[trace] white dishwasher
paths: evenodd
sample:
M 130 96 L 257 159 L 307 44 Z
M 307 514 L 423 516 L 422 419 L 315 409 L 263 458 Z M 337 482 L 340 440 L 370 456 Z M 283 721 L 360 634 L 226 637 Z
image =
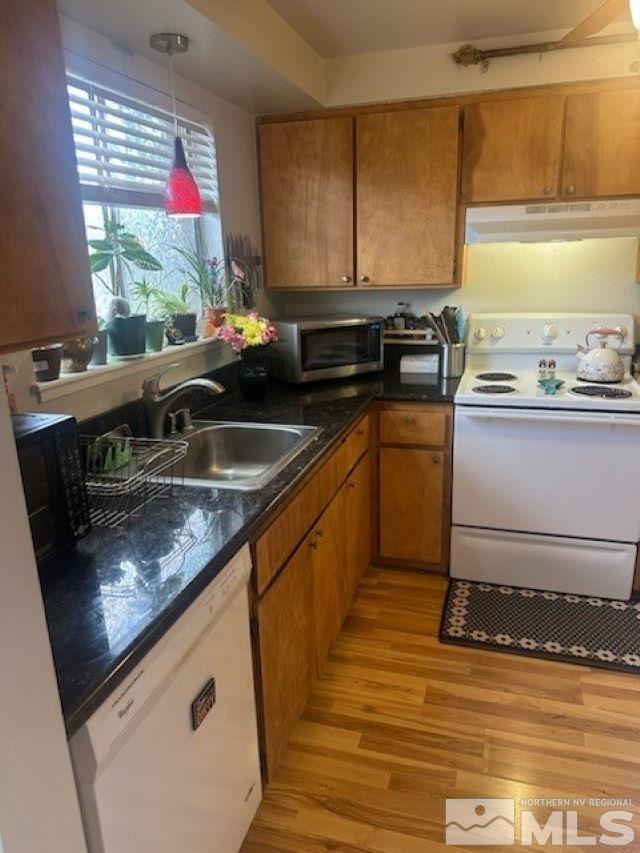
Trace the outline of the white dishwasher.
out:
M 228 564 L 119 687 L 72 738 L 70 745 L 90 853 L 234 853 L 239 849 L 261 798 L 261 789 L 250 636 L 247 585 L 252 568 L 247 545 Z

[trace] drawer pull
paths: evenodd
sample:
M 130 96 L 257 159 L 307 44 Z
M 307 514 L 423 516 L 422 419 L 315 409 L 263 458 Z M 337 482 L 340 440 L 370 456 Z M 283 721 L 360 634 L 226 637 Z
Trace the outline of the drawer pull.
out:
M 316 548 L 317 550 L 318 545 L 317 541 L 313 540 L 310 540 L 308 543 L 309 547 L 315 550 Z
M 324 533 L 323 529 L 317 529 L 315 533 L 316 537 L 318 538 L 322 538 Z
M 411 416 L 406 416 L 404 420 L 407 425 L 415 425 L 416 421 L 415 417 Z
M 441 460 L 440 456 L 439 456 L 436 454 L 432 454 L 431 458 L 433 463 L 435 464 L 439 464 Z
M 356 483 L 352 481 L 349 481 L 347 484 L 348 488 L 353 489 L 357 488 L 356 487 Z

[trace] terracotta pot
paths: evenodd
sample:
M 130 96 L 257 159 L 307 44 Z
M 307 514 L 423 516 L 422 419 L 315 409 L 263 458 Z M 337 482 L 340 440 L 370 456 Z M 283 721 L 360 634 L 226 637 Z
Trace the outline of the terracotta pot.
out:
M 203 333 L 206 338 L 214 336 L 218 328 L 222 326 L 227 309 L 223 307 L 207 307 L 203 309 Z
M 73 373 L 82 372 L 86 370 L 93 354 L 93 338 L 84 336 L 71 339 L 67 341 L 63 344 L 62 355 L 62 363 L 61 368 L 63 373 Z
M 35 378 L 37 382 L 43 382 L 52 381 L 58 379 L 60 374 L 62 350 L 62 344 L 58 343 L 47 346 L 32 349 L 32 356 L 34 367 Z

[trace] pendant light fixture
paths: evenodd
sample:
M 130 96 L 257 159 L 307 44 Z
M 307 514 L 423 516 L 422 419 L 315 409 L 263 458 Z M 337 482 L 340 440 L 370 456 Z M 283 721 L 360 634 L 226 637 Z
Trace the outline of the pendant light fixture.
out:
M 169 65 L 174 132 L 174 149 L 173 164 L 169 174 L 165 190 L 165 211 L 169 217 L 201 217 L 203 210 L 202 199 L 196 182 L 187 165 L 183 142 L 178 132 L 178 126 L 173 68 L 173 58 L 175 54 L 184 53 L 189 49 L 189 40 L 187 36 L 175 33 L 158 33 L 150 36 L 150 44 L 152 48 L 167 55 L 169 59 Z

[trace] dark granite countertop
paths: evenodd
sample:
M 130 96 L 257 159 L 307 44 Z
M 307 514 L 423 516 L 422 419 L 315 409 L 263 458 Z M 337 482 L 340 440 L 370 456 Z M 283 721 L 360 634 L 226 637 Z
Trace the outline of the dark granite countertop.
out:
M 452 400 L 458 381 L 424 377 L 403 381 L 393 372 L 370 377 L 298 388 L 273 382 L 264 404 L 247 404 L 237 393 L 229 394 L 198 414 L 211 419 L 314 425 L 323 428 L 318 438 L 263 489 L 251 492 L 175 486 L 169 499 L 157 500 L 121 532 L 97 527 L 46 573 L 42 587 L 65 721 L 69 737 L 73 734 L 253 534 L 299 482 L 375 398 L 439 402 Z

